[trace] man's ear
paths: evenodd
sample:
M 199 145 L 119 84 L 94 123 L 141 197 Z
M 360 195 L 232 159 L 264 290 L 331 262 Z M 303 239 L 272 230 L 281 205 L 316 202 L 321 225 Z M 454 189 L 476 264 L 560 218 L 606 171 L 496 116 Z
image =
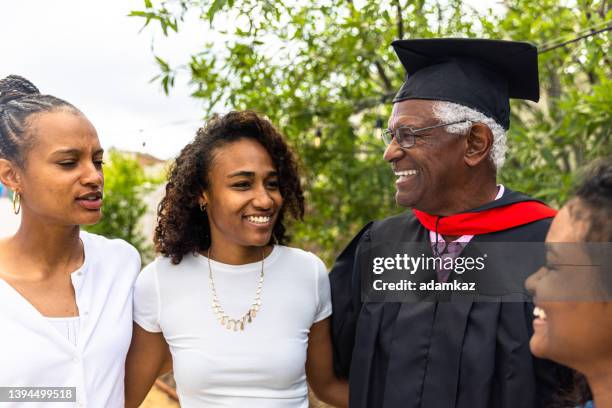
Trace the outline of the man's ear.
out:
M 467 165 L 471 167 L 476 166 L 485 160 L 488 160 L 491 148 L 492 148 L 494 137 L 489 127 L 482 123 L 474 123 L 471 127 L 469 132 L 466 137 L 467 148 L 465 153 L 464 160 Z
M 4 185 L 8 187 L 13 191 L 20 192 L 21 188 L 21 178 L 20 174 L 16 165 L 8 160 L 4 159 L 0 159 L 0 182 Z

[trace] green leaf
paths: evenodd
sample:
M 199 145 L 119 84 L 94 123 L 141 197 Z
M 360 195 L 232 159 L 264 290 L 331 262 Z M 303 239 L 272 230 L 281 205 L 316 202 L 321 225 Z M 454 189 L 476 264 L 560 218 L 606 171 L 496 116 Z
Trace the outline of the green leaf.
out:
M 227 0 L 213 0 L 213 2 L 212 3 L 208 9 L 207 14 L 206 14 L 210 24 L 211 23 L 212 23 L 216 13 L 220 11 L 225 5 L 227 2 Z M 230 7 L 232 6 L 231 4 Z

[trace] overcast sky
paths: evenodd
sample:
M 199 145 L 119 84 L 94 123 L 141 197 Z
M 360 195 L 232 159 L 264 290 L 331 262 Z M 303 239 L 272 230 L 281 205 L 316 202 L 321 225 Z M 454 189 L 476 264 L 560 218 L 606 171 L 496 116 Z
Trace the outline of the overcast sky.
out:
M 153 58 L 151 44 L 155 38 L 155 49 L 173 64 L 184 62 L 205 40 L 206 31 L 203 24 L 187 23 L 178 35 L 173 35 L 170 40 L 165 39 L 159 30 L 146 29 L 139 34 L 144 20 L 126 16 L 130 10 L 142 8 L 143 0 L 107 0 L 95 2 L 88 0 L 1 0 L 0 6 L 0 78 L 10 74 L 19 74 L 31 80 L 41 91 L 67 100 L 83 111 L 96 127 L 104 148 L 113 146 L 130 151 L 143 151 L 162 158 L 174 157 L 183 145 L 193 138 L 203 115 L 200 102 L 189 97 L 188 77 L 179 77 L 170 97 L 164 94 L 157 83 L 149 83 L 150 79 L 159 72 Z
M 143 23 L 142 18 L 126 17 L 130 10 L 143 8 L 143 0 L 0 0 L 0 79 L 10 74 L 19 74 L 31 80 L 41 91 L 67 100 L 83 111 L 96 127 L 103 146 L 107 149 L 113 146 L 125 150 L 146 152 L 165 159 L 174 157 L 194 136 L 197 128 L 202 124 L 203 112 L 199 101 L 189 97 L 188 76 L 179 77 L 169 97 L 163 93 L 158 83 L 149 83 L 150 79 L 159 73 L 153 57 L 151 46 L 173 66 L 185 62 L 192 53 L 199 51 L 210 33 L 194 13 L 177 34 L 165 38 L 155 23 L 140 33 Z M 493 4 L 485 0 L 470 0 L 469 3 L 479 7 Z

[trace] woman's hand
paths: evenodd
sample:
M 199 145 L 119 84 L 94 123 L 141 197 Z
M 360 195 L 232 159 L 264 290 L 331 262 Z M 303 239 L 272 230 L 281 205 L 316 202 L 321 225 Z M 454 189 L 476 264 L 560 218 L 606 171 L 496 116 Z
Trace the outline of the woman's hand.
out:
M 308 383 L 315 394 L 319 399 L 328 404 L 343 408 L 348 407 L 348 380 L 337 378 L 334 372 L 333 365 L 333 353 L 331 339 L 331 332 L 330 317 L 323 320 L 312 325 L 309 336 L 306 366 L 306 372 Z

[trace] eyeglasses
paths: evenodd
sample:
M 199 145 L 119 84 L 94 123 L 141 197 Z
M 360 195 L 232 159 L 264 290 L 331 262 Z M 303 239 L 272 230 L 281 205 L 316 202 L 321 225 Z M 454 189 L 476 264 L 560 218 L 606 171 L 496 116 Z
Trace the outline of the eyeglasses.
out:
M 422 136 L 423 132 L 433 129 L 472 121 L 467 120 L 453 122 L 440 124 L 423 128 L 414 129 L 410 127 L 404 126 L 393 130 L 391 129 L 386 129 L 382 134 L 382 139 L 386 146 L 390 145 L 393 139 L 395 139 L 398 145 L 402 148 L 409 148 L 415 145 L 417 137 Z

